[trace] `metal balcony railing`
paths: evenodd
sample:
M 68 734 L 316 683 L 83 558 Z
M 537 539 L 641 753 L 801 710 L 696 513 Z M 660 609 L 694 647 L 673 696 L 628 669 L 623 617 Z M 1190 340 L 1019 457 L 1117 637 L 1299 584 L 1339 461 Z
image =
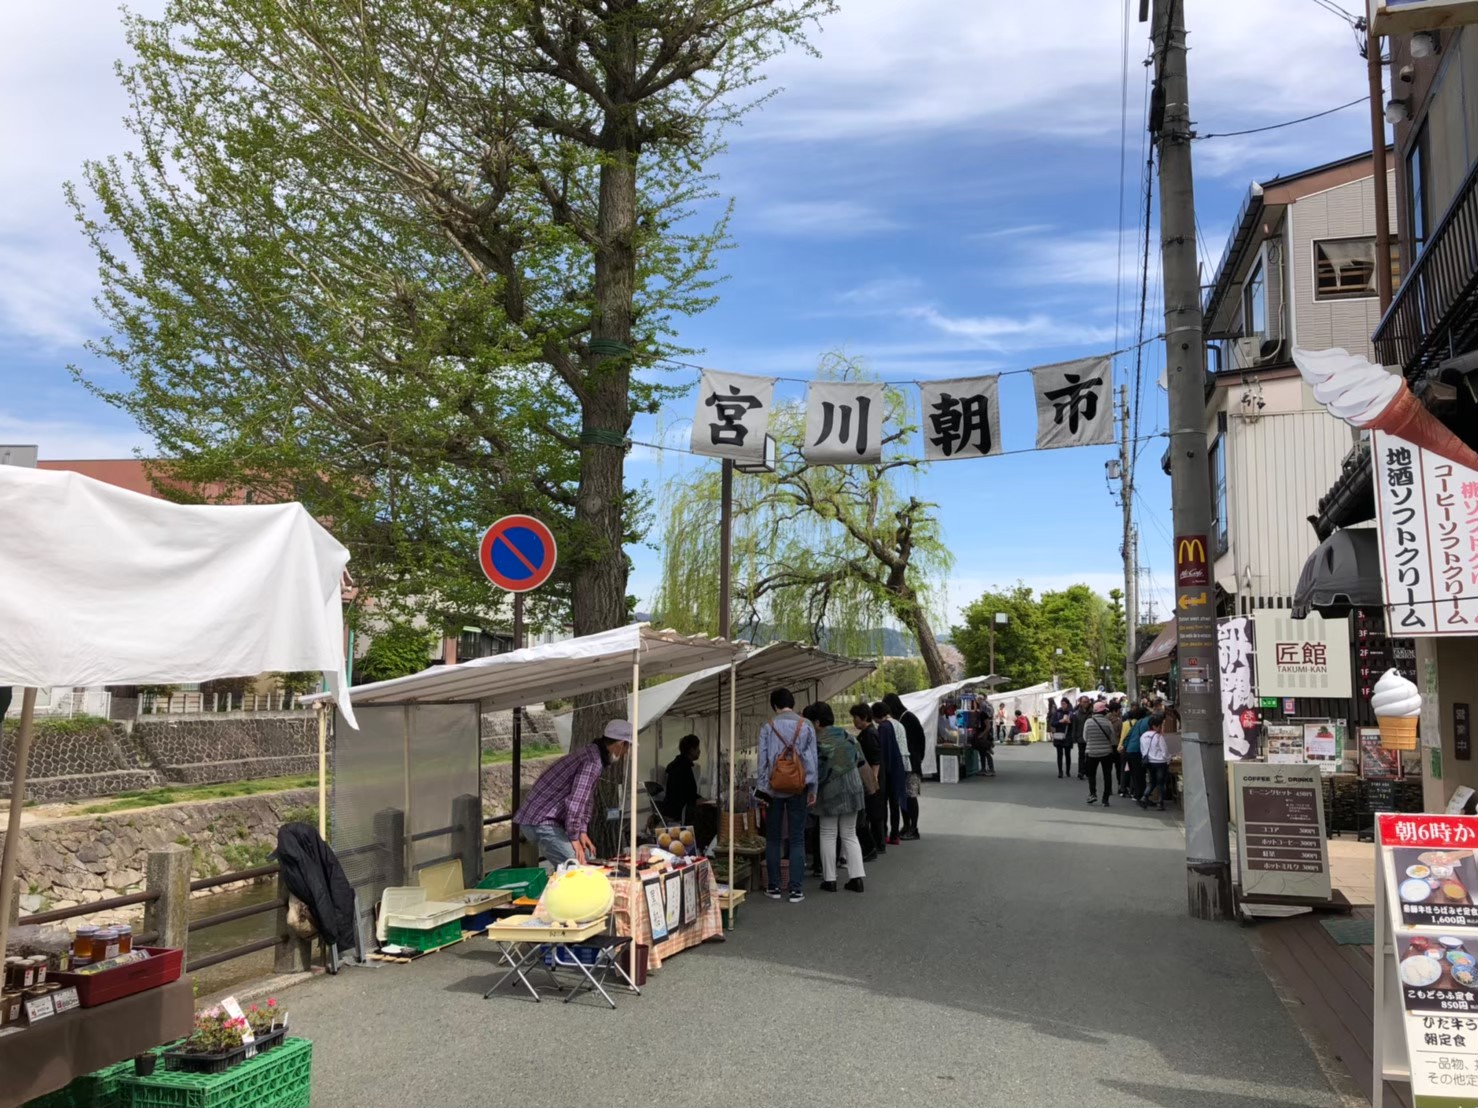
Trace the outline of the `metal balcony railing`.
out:
M 1478 163 L 1474 164 L 1438 228 L 1431 236 L 1372 337 L 1376 351 L 1383 365 L 1400 367 L 1408 380 L 1420 376 L 1454 354 L 1465 352 L 1478 337 Z

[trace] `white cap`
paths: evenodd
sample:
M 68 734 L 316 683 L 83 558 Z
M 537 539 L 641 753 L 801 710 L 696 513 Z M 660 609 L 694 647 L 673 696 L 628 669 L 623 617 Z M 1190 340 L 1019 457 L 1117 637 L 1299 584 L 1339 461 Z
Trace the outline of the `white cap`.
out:
M 602 736 L 611 740 L 631 743 L 633 734 L 630 722 L 626 720 L 615 719 L 607 721 Z

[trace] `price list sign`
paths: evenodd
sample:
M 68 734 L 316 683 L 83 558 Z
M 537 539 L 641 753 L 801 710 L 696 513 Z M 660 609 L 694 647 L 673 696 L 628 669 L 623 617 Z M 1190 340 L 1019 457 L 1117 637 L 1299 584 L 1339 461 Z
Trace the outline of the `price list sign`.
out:
M 1386 911 L 1378 916 L 1377 946 L 1383 962 L 1377 978 L 1377 1032 L 1395 1022 L 1388 1016 L 1399 1008 L 1406 1058 L 1400 1059 L 1396 1042 L 1377 1043 L 1377 1055 L 1387 1076 L 1409 1066 L 1414 1103 L 1478 1106 L 1478 908 L 1473 899 L 1478 886 L 1478 817 L 1383 813 L 1377 819 L 1381 874 L 1380 896 Z
M 1331 892 L 1325 838 L 1321 774 L 1317 766 L 1237 763 L 1234 767 L 1238 820 L 1238 849 L 1242 890 L 1244 897 L 1328 898 Z

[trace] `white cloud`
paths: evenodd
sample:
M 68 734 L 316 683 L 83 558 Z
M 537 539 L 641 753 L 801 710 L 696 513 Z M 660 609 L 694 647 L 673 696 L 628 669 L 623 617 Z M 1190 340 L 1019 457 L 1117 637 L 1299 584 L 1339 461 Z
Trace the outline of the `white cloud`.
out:
M 1113 328 L 1059 320 L 1041 312 L 1023 316 L 961 316 L 949 315 L 929 305 L 905 309 L 907 314 L 923 321 L 935 330 L 967 340 L 983 349 L 1002 352 L 1022 352 L 1040 348 L 1111 342 L 1114 336 Z
M 852 200 L 774 202 L 761 207 L 752 218 L 753 225 L 766 232 L 795 237 L 848 238 L 901 229 L 902 225 L 873 206 Z
M 133 457 L 136 450 L 148 451 L 151 441 L 140 430 L 117 426 L 101 427 L 63 418 L 25 418 L 0 408 L 0 442 L 13 445 L 38 445 L 40 460 L 116 459 Z

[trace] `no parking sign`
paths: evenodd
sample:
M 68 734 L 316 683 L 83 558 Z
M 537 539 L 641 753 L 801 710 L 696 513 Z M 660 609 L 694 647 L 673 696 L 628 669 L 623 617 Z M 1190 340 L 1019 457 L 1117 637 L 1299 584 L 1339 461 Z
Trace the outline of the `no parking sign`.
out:
M 551 530 L 541 521 L 528 515 L 509 515 L 498 520 L 485 532 L 480 543 L 479 560 L 484 573 L 493 584 L 509 592 L 521 593 L 537 589 L 549 579 L 557 563 L 557 545 Z

